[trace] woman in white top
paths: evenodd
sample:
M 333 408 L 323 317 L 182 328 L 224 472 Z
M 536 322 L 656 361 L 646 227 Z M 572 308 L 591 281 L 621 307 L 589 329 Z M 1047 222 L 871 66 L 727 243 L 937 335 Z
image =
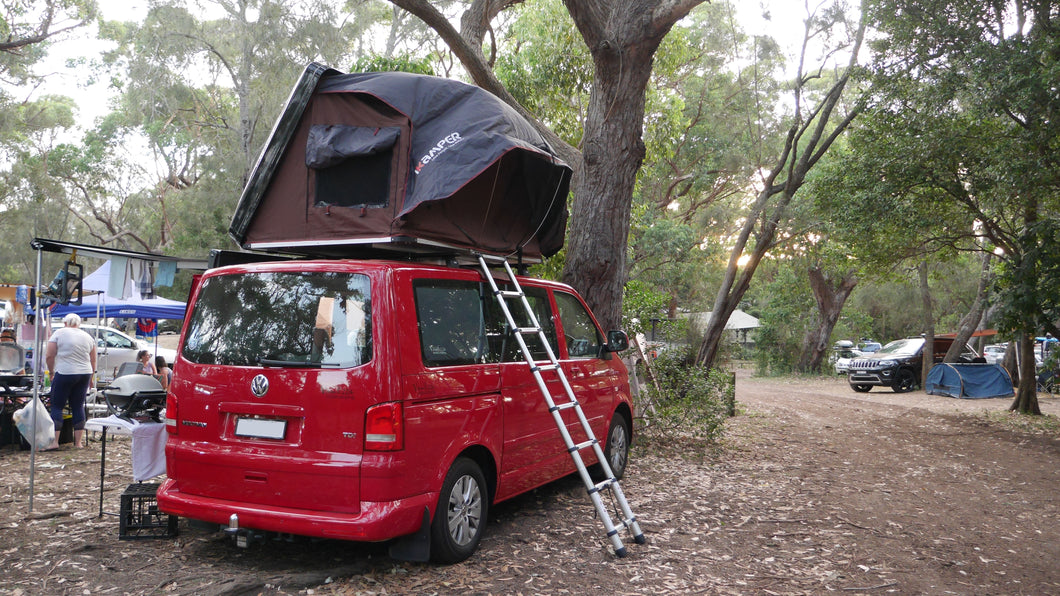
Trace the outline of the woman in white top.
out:
M 58 442 L 63 420 L 63 409 L 68 403 L 72 416 L 75 446 L 79 448 L 84 447 L 83 441 L 85 419 L 85 400 L 97 363 L 96 343 L 92 336 L 80 328 L 81 319 L 78 315 L 71 313 L 63 318 L 64 327 L 56 330 L 48 340 L 45 360 L 48 371 L 52 378 L 51 391 L 51 416 L 55 426 L 55 440 L 46 450 L 58 449 Z

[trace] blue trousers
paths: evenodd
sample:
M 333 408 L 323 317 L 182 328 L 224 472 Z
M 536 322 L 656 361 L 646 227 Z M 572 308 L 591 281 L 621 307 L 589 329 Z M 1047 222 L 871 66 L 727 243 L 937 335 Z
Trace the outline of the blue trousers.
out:
M 71 375 L 56 373 L 52 381 L 50 404 L 50 412 L 57 431 L 62 428 L 64 407 L 68 405 L 72 414 L 73 430 L 83 430 L 86 418 L 85 409 L 85 402 L 92 375 L 88 374 L 77 374 Z

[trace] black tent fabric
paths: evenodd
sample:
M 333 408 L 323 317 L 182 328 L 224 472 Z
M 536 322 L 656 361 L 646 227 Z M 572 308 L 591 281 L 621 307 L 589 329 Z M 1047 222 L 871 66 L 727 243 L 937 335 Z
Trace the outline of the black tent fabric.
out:
M 553 255 L 562 248 L 567 216 L 566 205 L 571 173 L 536 129 L 507 104 L 480 88 L 449 79 L 398 72 L 343 74 L 319 64 L 310 64 L 297 83 L 244 190 L 229 230 L 243 248 L 331 256 L 355 256 L 366 244 L 414 238 L 439 246 L 469 248 L 500 254 L 518 253 L 528 257 Z

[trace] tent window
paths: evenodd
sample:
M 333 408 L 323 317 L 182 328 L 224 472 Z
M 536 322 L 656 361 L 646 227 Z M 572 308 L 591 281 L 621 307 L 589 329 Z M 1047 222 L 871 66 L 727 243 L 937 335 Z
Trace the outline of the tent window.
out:
M 314 125 L 310 129 L 306 147 L 306 165 L 315 171 L 315 183 L 314 204 L 318 206 L 329 205 L 351 207 L 380 207 L 388 205 L 391 166 L 394 147 L 400 135 L 400 129 L 396 127 L 379 128 L 339 125 Z
M 336 166 L 316 171 L 315 206 L 332 205 L 350 207 L 382 207 L 388 205 L 391 153 L 350 158 Z

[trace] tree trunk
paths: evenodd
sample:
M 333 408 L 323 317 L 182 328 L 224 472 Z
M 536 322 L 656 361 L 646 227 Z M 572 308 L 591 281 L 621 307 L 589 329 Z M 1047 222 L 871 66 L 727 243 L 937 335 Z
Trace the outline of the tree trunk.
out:
M 1032 336 L 1022 333 L 1019 338 L 1019 356 L 1018 365 L 1020 373 L 1020 379 L 1014 400 L 1008 410 L 1025 414 L 1042 415 L 1037 397 L 1037 382 L 1034 353 L 1034 341 Z
M 928 281 L 928 272 L 926 263 L 922 262 L 917 265 L 921 292 L 925 342 L 922 355 L 923 360 L 920 383 L 922 387 L 926 387 L 927 377 L 931 368 L 934 364 L 934 337 L 935 333 L 931 293 Z
M 645 63 L 635 59 L 625 63 L 628 52 L 615 51 L 604 57 L 594 56 L 597 66 L 583 137 L 583 175 L 576 179 L 573 190 L 575 198 L 571 216 L 572 225 L 569 231 L 563 280 L 579 290 L 605 329 L 617 329 L 621 321 L 622 294 L 626 278 L 626 256 L 631 200 L 615 201 L 615 197 L 632 197 L 635 182 L 645 151 L 641 133 L 644 111 L 644 93 L 627 92 L 626 85 L 639 89 L 645 87 L 650 76 L 650 61 Z
M 803 347 L 797 369 L 804 372 L 820 372 L 822 362 L 829 349 L 829 339 L 841 313 L 846 300 L 856 285 L 858 281 L 853 271 L 848 271 L 835 281 L 818 267 L 814 266 L 808 269 L 810 286 L 815 298 L 817 308 L 818 324 L 814 329 L 808 330 L 803 341 Z
M 673 17 L 685 14 L 701 1 L 673 2 L 674 8 L 660 9 L 668 3 L 655 0 L 616 2 L 608 0 L 566 0 L 565 4 L 591 54 L 594 65 L 594 77 L 582 135 L 582 171 L 573 180 L 574 201 L 562 279 L 580 291 L 605 329 L 619 328 L 621 321 L 623 292 L 627 274 L 626 266 L 627 242 L 634 184 L 645 153 L 642 133 L 647 87 L 651 74 L 653 57 L 662 39 L 676 21 Z
M 1019 350 L 1019 345 L 1018 341 L 1011 341 L 1007 347 L 1002 360 L 1002 366 L 1009 372 L 1014 388 L 1019 386 L 1020 382 L 1020 373 L 1018 352 Z
M 461 30 L 458 34 L 444 14 L 427 0 L 389 0 L 422 19 L 439 34 L 477 85 L 497 95 L 534 124 L 575 171 L 572 181 L 574 204 L 570 225 L 563 279 L 580 291 L 606 330 L 620 327 L 622 296 L 626 275 L 626 247 L 635 178 L 645 154 L 642 133 L 645 96 L 655 51 L 672 26 L 705 0 L 563 0 L 594 61 L 593 87 L 586 114 L 581 154 L 536 119 L 508 93 L 492 71 L 481 50 L 491 20 L 504 9 L 519 4 L 521 0 L 473 0 L 461 18 Z
M 976 297 L 968 313 L 964 316 L 959 324 L 957 334 L 953 342 L 949 348 L 944 358 L 944 362 L 955 362 L 963 351 L 963 347 L 969 342 L 982 317 L 985 306 L 987 292 L 991 278 L 990 266 L 993 254 L 985 251 L 982 256 L 982 264 Z

